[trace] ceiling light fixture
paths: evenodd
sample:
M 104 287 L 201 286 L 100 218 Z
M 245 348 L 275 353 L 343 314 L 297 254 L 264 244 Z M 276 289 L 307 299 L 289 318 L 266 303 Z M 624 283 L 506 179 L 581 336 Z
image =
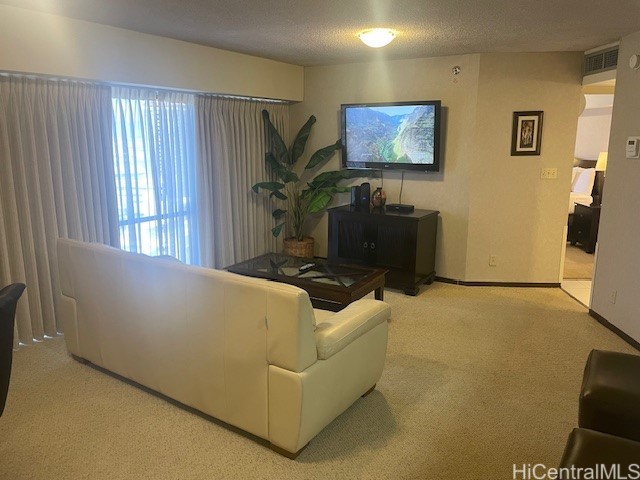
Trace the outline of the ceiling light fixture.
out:
M 393 30 L 388 29 L 384 28 L 376 28 L 372 29 L 366 30 L 358 34 L 358 36 L 363 43 L 370 47 L 375 48 L 379 48 L 387 45 L 395 38 L 396 34 Z

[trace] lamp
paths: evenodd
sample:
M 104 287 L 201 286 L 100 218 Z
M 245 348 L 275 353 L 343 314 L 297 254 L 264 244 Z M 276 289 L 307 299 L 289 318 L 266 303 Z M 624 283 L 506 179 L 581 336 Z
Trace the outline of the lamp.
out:
M 358 36 L 363 43 L 370 47 L 375 48 L 379 48 L 387 45 L 395 38 L 396 34 L 393 30 L 388 29 L 384 28 L 376 28 L 372 29 L 366 30 L 358 34 Z
M 594 192 L 598 192 L 593 197 L 593 201 L 592 205 L 600 205 L 602 198 L 607 165 L 608 156 L 608 152 L 600 152 L 597 160 L 595 168 L 596 172 L 595 179 L 595 185 Z
M 609 152 L 600 152 L 597 160 L 596 167 L 595 166 L 596 171 L 600 171 L 605 172 L 607 167 L 608 153 Z

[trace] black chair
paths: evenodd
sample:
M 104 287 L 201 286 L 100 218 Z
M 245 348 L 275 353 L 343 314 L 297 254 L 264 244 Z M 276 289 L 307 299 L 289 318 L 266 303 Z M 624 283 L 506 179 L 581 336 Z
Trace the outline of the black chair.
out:
M 633 465 L 637 466 L 640 461 L 640 442 L 586 429 L 575 428 L 570 435 L 559 467 L 571 467 L 594 468 L 598 465 L 605 465 L 608 469 L 619 464 L 622 474 L 629 474 L 628 469 Z M 628 475 L 619 478 L 633 478 Z
M 585 368 L 579 402 L 579 427 L 584 428 L 622 437 L 640 442 L 640 356 L 608 351 L 593 350 L 589 356 Z
M 15 283 L 0 290 L 0 417 L 4 410 L 10 379 L 12 362 L 13 342 L 15 315 L 17 303 L 25 288 L 25 284 Z

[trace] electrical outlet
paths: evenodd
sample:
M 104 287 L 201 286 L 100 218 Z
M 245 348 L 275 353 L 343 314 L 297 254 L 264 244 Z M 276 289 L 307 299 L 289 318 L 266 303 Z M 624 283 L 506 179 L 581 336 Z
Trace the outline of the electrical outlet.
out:
M 490 255 L 489 260 L 489 266 L 497 266 L 497 255 Z
M 610 296 L 610 303 L 614 304 L 616 303 L 617 295 L 617 291 L 613 290 Z
M 541 174 L 540 178 L 543 179 L 557 179 L 557 168 L 542 168 L 541 170 Z

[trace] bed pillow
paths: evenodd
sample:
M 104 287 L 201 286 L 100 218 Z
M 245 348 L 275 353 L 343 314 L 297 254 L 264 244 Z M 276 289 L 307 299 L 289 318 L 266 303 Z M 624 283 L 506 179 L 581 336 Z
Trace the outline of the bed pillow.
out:
M 572 191 L 578 193 L 586 195 L 591 195 L 595 179 L 595 168 L 579 169 L 572 184 Z
M 572 172 L 572 178 L 571 183 L 572 189 L 575 182 L 576 177 L 577 177 L 579 172 L 585 169 L 582 168 L 580 167 L 575 166 L 577 167 L 573 167 Z

